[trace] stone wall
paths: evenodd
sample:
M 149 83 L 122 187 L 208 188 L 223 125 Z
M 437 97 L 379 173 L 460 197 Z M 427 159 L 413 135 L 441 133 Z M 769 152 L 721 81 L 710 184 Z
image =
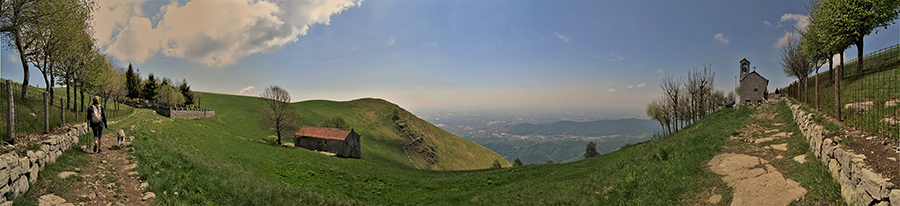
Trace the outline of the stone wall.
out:
M 215 109 L 193 108 L 187 108 L 183 109 L 179 108 L 173 109 L 153 109 L 159 114 L 170 118 L 185 119 L 198 119 L 211 117 L 215 115 Z
M 830 137 L 826 137 L 826 131 L 823 126 L 813 121 L 813 117 L 811 114 L 801 110 L 799 105 L 793 105 L 788 101 L 786 101 L 792 111 L 796 123 L 798 124 L 802 134 L 807 138 L 811 151 L 826 167 L 841 186 L 841 194 L 845 201 L 853 205 L 857 205 L 900 206 L 900 189 L 891 183 L 885 178 L 869 169 L 864 162 L 866 156 L 861 154 L 857 154 L 845 148 L 840 144 L 833 141 Z
M 88 126 L 85 122 L 68 128 L 66 133 L 59 135 L 51 135 L 45 140 L 41 142 L 40 149 L 27 151 L 24 155 L 20 155 L 13 151 L 0 155 L 0 196 L 7 197 L 13 197 L 18 196 L 27 191 L 31 183 L 36 182 L 39 172 L 49 163 L 54 163 L 59 156 L 66 150 L 77 143 L 80 136 L 89 132 Z M 8 203 L 5 198 L 0 200 L 4 205 Z

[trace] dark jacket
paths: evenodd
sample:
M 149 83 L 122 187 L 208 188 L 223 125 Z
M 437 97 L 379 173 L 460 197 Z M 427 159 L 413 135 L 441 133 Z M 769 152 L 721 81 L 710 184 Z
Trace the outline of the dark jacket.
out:
M 94 105 L 88 106 L 86 118 L 88 123 L 89 123 L 90 127 L 106 127 L 107 123 L 107 117 L 105 113 L 105 108 L 99 105 L 96 106 L 100 108 L 102 123 L 94 123 L 90 120 L 94 117 L 93 116 Z

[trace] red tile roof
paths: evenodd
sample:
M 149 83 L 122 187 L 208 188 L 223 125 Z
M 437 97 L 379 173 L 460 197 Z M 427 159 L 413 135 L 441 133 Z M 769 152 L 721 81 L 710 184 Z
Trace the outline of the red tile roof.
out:
M 310 127 L 304 126 L 297 131 L 294 135 L 310 137 L 326 139 L 343 140 L 350 134 L 351 130 L 345 130 L 329 128 Z

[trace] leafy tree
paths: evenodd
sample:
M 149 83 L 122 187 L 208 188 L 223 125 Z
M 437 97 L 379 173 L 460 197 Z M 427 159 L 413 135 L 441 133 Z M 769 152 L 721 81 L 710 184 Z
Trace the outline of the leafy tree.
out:
M 4 47 L 9 48 L 14 48 L 18 56 L 23 68 L 24 77 L 22 82 L 21 95 L 22 101 L 27 101 L 27 88 L 29 84 L 30 76 L 30 72 L 27 59 L 31 56 L 36 54 L 34 48 L 37 46 L 35 37 L 27 35 L 27 30 L 33 28 L 45 28 L 47 21 L 38 21 L 42 16 L 46 15 L 41 7 L 41 2 L 46 0 L 4 0 L 0 2 L 0 34 L 2 37 Z
M 282 137 L 291 133 L 296 130 L 300 123 L 300 117 L 296 112 L 294 108 L 289 104 L 291 99 L 290 94 L 285 90 L 278 86 L 268 86 L 261 95 L 261 108 L 259 109 L 260 113 L 261 122 L 264 127 L 275 132 L 277 136 L 276 143 L 280 145 Z
M 115 100 L 125 96 L 126 92 L 125 85 L 125 75 L 121 68 L 116 68 L 112 60 L 104 55 L 105 59 L 103 62 L 103 70 L 102 74 L 103 76 L 101 82 L 95 90 L 95 93 L 99 96 L 105 99 L 111 98 Z M 108 101 L 102 101 L 105 103 Z
M 516 158 L 514 161 L 513 167 L 518 167 L 523 166 L 523 164 L 519 158 Z
M 339 116 L 335 116 L 335 117 L 330 118 L 326 118 L 317 126 L 322 127 L 329 128 L 342 129 L 346 130 L 350 129 L 350 126 L 345 122 L 343 118 Z
M 553 164 L 555 163 L 551 160 L 549 159 L 544 163 L 547 164 Z
M 142 97 L 142 92 L 140 84 L 141 80 L 138 73 L 136 73 L 130 62 L 128 66 L 126 73 L 126 79 L 127 97 L 134 98 L 138 98 Z
M 174 87 L 166 85 L 161 85 L 157 97 L 157 101 L 165 105 L 170 106 L 177 106 L 183 103 L 184 99 L 183 95 L 174 88 Z
M 596 142 L 595 144 L 592 140 L 591 142 L 587 143 L 584 155 L 585 160 L 586 159 L 600 155 L 599 154 L 599 152 L 597 152 L 596 147 Z
M 184 98 L 184 105 L 190 105 L 194 104 L 194 94 L 190 89 L 190 87 L 187 82 L 186 79 L 182 79 L 184 80 L 178 85 L 178 90 L 182 95 Z
M 155 77 L 151 72 L 148 76 L 148 78 L 145 82 L 142 90 L 143 98 L 152 101 L 156 100 L 156 98 L 158 94 L 159 85 Z
M 842 37 L 842 39 L 851 42 L 857 47 L 857 74 L 861 73 L 864 65 L 863 58 L 864 37 L 876 32 L 881 28 L 885 29 L 892 24 L 900 15 L 900 1 L 894 0 L 824 0 L 819 8 L 823 11 L 818 14 L 817 20 L 822 21 L 825 30 L 833 35 Z

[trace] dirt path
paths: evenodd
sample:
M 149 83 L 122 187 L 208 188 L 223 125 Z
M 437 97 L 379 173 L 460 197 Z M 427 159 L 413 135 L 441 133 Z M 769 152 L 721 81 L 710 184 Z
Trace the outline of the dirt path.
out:
M 785 177 L 780 171 L 768 162 L 774 159 L 782 159 L 788 154 L 787 139 L 793 134 L 782 132 L 778 129 L 783 127 L 785 123 L 775 123 L 774 118 L 776 114 L 775 104 L 765 104 L 758 106 L 758 110 L 752 118 L 757 119 L 741 132 L 729 139 L 739 143 L 724 147 L 722 153 L 714 157 L 708 164 L 713 172 L 723 176 L 722 178 L 733 190 L 731 205 L 735 206 L 742 205 L 787 205 L 795 200 L 804 198 L 808 191 L 797 182 Z M 713 196 L 707 203 L 717 204 L 720 197 Z M 805 156 L 790 157 L 798 162 L 805 161 Z
M 139 180 L 137 170 L 137 163 L 132 156 L 132 149 L 129 145 L 134 138 L 127 134 L 128 128 L 138 120 L 129 116 L 118 123 L 110 122 L 110 128 L 116 128 L 103 131 L 101 153 L 94 153 L 89 144 L 77 146 L 88 154 L 89 162 L 82 168 L 77 168 L 72 171 L 61 172 L 58 178 L 65 178 L 64 176 L 76 175 L 81 177 L 74 184 L 73 188 L 64 194 L 46 194 L 40 198 L 40 202 L 55 202 L 62 201 L 76 205 L 150 205 L 156 196 L 144 192 L 148 185 L 145 181 Z M 117 132 L 120 128 L 127 132 L 123 148 L 118 145 Z M 55 198 L 56 195 L 62 198 Z
M 109 132 L 103 137 L 102 150 L 100 153 L 94 153 L 90 147 L 84 146 L 84 150 L 89 153 L 90 161 L 80 174 L 83 177 L 81 181 L 77 182 L 74 190 L 62 195 L 63 198 L 70 202 L 87 205 L 148 205 L 152 199 L 142 200 L 143 188 L 135 170 L 137 167 L 137 163 L 131 160 L 130 147 L 118 148 L 116 134 L 113 132 Z M 125 142 L 129 141 L 127 137 Z

